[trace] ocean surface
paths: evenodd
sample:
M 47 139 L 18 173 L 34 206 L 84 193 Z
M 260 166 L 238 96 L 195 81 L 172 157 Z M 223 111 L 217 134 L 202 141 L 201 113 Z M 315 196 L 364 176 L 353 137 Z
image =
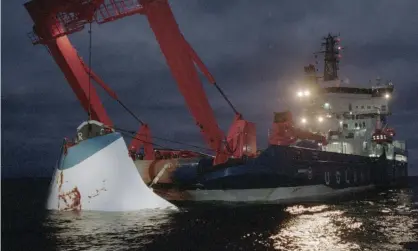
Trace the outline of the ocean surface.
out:
M 211 250 L 215 251 L 226 250 L 325 250 L 329 251 L 346 250 L 418 250 L 418 178 L 411 178 L 409 188 L 386 190 L 378 190 L 320 204 L 281 206 L 262 206 L 219 208 L 191 208 L 179 212 L 161 211 L 146 211 L 135 213 L 67 213 L 48 212 L 43 209 L 49 180 L 41 179 L 26 179 L 2 180 L 2 196 L 1 221 L 2 227 L 1 250 L 160 250 Z

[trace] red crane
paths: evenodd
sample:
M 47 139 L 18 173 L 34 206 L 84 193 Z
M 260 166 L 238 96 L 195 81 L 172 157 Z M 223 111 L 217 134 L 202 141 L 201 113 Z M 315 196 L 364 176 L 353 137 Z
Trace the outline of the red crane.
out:
M 167 0 L 122 0 L 118 1 L 112 0 L 93 0 L 89 1 L 83 0 L 66 1 L 50 0 L 33 0 L 25 5 L 35 24 L 34 29 L 35 38 L 32 43 L 36 44 L 40 43 L 45 44 L 60 67 L 85 110 L 91 110 L 91 117 L 107 125 L 111 125 L 111 121 L 106 112 L 94 88 L 90 87 L 88 74 L 89 70 L 78 56 L 76 51 L 68 40 L 67 35 L 82 30 L 86 24 L 94 21 L 101 24 L 135 14 L 145 15 L 154 34 L 173 76 L 176 81 L 189 109 L 202 133 L 207 144 L 216 154 L 214 164 L 219 164 L 227 161 L 230 157 L 239 158 L 243 156 L 254 156 L 256 151 L 255 124 L 244 120 L 232 105 L 217 84 L 211 74 L 181 33 Z M 218 90 L 235 112 L 235 117 L 226 137 L 217 124 L 215 116 L 207 99 L 198 75 L 195 65 Z M 135 149 L 145 141 L 141 138 L 133 141 L 130 147 Z M 149 130 L 143 123 L 138 131 L 145 132 L 147 138 L 151 137 Z M 95 80 L 110 93 L 114 93 L 96 76 Z

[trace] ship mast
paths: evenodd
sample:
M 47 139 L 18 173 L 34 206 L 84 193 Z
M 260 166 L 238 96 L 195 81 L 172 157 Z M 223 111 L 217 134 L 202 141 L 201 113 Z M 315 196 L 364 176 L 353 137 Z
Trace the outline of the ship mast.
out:
M 324 124 L 325 123 L 324 118 L 331 116 L 329 113 L 329 108 L 330 104 L 326 101 L 322 95 L 323 91 L 318 80 L 321 79 L 321 82 L 329 82 L 334 83 L 339 87 L 339 79 L 338 74 L 340 58 L 341 58 L 340 52 L 342 49 L 339 36 L 329 33 L 328 35 L 323 37 L 320 51 L 314 52 L 315 59 L 315 64 L 319 64 L 317 60 L 319 54 L 323 55 L 324 64 L 323 68 L 323 76 L 317 76 L 316 73 L 318 68 L 314 65 L 310 64 L 304 67 L 306 83 L 305 88 L 309 89 L 310 93 L 309 97 L 302 95 L 298 93 L 298 97 L 300 97 L 301 101 L 304 106 L 302 110 L 303 117 L 301 119 L 302 126 L 308 130 L 317 132 L 326 127 Z M 311 123 L 306 122 L 311 120 Z
M 340 52 L 343 48 L 339 45 L 340 40 L 339 36 L 333 35 L 329 33 L 327 37 L 323 37 L 322 48 L 324 49 L 315 53 L 315 57 L 317 57 L 317 54 L 324 54 L 324 64 L 323 81 L 330 81 L 339 80 L 338 76 L 339 64 L 341 56 Z

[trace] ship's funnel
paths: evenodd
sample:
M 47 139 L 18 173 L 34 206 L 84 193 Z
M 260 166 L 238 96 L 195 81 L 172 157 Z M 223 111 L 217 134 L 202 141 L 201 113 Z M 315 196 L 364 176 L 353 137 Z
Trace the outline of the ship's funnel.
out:
M 57 165 L 50 188 L 47 205 L 47 209 L 52 210 L 66 210 L 117 211 L 134 211 L 144 209 L 167 208 L 175 209 L 176 207 L 167 201 L 163 199 L 150 190 L 143 181 L 134 164 L 133 160 L 129 157 L 127 147 L 123 138 L 119 133 L 112 131 L 104 131 L 99 122 L 89 124 L 85 122 L 78 129 L 78 140 L 71 146 L 64 147 L 60 160 Z M 89 126 L 89 132 L 97 132 L 83 138 L 84 126 Z

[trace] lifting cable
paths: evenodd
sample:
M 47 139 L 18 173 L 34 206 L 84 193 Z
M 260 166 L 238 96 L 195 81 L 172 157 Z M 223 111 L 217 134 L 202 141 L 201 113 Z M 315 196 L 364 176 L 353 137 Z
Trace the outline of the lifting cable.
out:
M 168 142 L 178 144 L 203 150 L 208 151 L 213 151 L 213 150 L 206 147 L 199 146 L 182 142 L 178 141 L 155 136 L 151 136 L 151 138 Z M 132 138 L 132 139 L 136 139 L 141 141 L 145 143 L 149 143 L 164 148 L 163 146 L 153 143 L 144 141 L 141 139 L 134 136 L 138 134 L 136 132 L 116 127 L 112 127 L 117 131 L 119 131 L 124 134 L 129 134 L 128 136 Z M 132 116 L 142 125 L 146 124 L 128 108 L 122 101 L 117 98 L 116 97 L 116 101 Z M 232 109 L 237 115 L 240 114 L 226 96 L 220 87 L 215 82 L 214 84 L 217 89 L 227 102 Z M 225 146 L 230 153 L 232 153 L 236 152 L 238 146 L 235 147 L 235 149 L 231 149 L 231 148 L 226 140 L 225 141 Z M 173 149 L 167 148 L 170 150 L 175 150 L 177 149 Z
M 121 133 L 133 139 L 136 139 L 141 141 L 147 144 L 150 144 L 161 148 L 164 149 L 175 151 L 179 150 L 177 149 L 169 148 L 159 144 L 154 143 L 149 141 L 145 141 L 137 137 L 133 136 L 129 133 L 128 133 L 121 131 Z
M 213 84 L 216 88 L 218 91 L 223 97 L 227 102 L 231 108 L 234 112 L 234 113 L 238 115 L 239 114 L 240 114 L 236 109 L 231 102 L 227 97 L 222 90 L 217 84 L 215 81 Z
M 92 59 L 92 20 L 90 20 L 89 25 L 89 31 L 88 29 L 89 37 L 89 60 L 88 64 L 89 70 L 88 74 L 89 78 L 88 99 L 89 104 L 88 111 L 88 116 L 90 121 L 91 119 L 91 81 L 92 75 L 91 71 Z M 118 99 L 116 99 L 119 104 L 129 113 L 142 125 L 144 125 L 144 122 L 140 119 L 127 107 Z
M 88 112 L 89 122 L 92 118 L 91 117 L 91 67 L 92 49 L 92 20 L 90 20 L 89 25 L 89 29 L 88 34 L 89 32 L 89 74 L 88 72 L 89 77 L 89 81 L 88 96 L 89 107 L 88 108 Z
M 235 115 L 240 115 L 240 114 L 222 90 L 217 84 L 215 81 L 213 84 L 216 88 L 218 91 L 223 97 L 227 102 L 233 111 L 234 111 Z M 230 154 L 232 154 L 236 152 L 238 148 L 238 145 L 234 147 L 236 148 L 234 149 L 232 149 L 227 141 L 226 135 L 225 138 L 224 144 L 227 150 Z M 240 134 L 242 133 L 241 131 Z
M 118 99 L 116 99 L 119 104 L 129 113 L 142 125 L 146 124 L 137 116 L 126 106 Z
M 142 125 L 146 124 L 131 110 L 118 98 L 113 96 L 108 92 L 106 92 L 106 93 L 120 104 L 124 109 Z M 168 139 L 160 137 L 150 137 L 152 138 L 169 142 L 179 144 L 188 146 L 200 149 L 209 150 L 211 150 L 210 149 L 203 147 L 189 144 L 178 141 Z M 120 128 L 112 127 L 113 128 L 116 130 L 123 132 L 128 133 L 132 135 L 137 135 L 137 133 L 135 132 Z M 90 69 L 89 69 L 90 71 L 92 70 Z
M 160 140 L 172 143 L 174 143 L 191 147 L 203 150 L 207 150 L 212 151 L 211 149 L 200 146 L 195 145 L 182 142 L 168 139 L 165 138 L 152 136 L 151 138 L 154 139 Z M 119 132 L 131 135 L 138 135 L 136 132 L 127 130 L 125 129 L 114 127 L 113 128 L 117 131 L 121 131 Z M 143 140 L 138 138 L 134 136 L 131 136 L 135 139 L 142 140 L 140 141 L 147 143 L 151 143 L 149 142 L 143 141 Z M 153 144 L 152 142 L 151 144 Z
M 212 83 L 225 100 L 228 104 L 235 114 L 236 115 L 240 115 L 240 114 L 229 99 L 228 98 L 223 91 L 218 85 L 216 82 L 214 82 Z M 231 149 L 231 148 L 227 140 L 227 139 L 226 135 L 225 138 L 223 142 L 227 151 L 231 154 L 235 153 L 237 151 L 238 147 L 238 145 L 235 146 L 235 149 Z M 241 131 L 240 134 L 242 133 Z
M 177 144 L 195 148 L 207 151 L 213 151 L 213 150 L 206 147 L 199 146 L 182 142 L 165 138 L 155 136 L 151 136 L 151 138 Z M 133 135 L 137 135 L 137 133 L 136 132 L 113 126 L 112 128 L 113 128 L 117 131 L 119 131 L 129 135 L 131 138 L 140 140 L 145 143 L 150 143 L 136 137 Z M 117 98 L 116 97 L 116 101 L 132 116 L 142 125 L 146 124 L 128 108 L 122 101 Z M 218 87 L 215 82 L 215 86 L 224 97 L 236 114 L 239 114 L 232 104 L 225 95 L 219 87 Z M 228 151 L 232 153 L 236 151 L 237 149 L 232 150 L 227 142 L 225 142 L 226 147 Z
M 92 20 L 90 20 L 89 25 L 89 63 L 88 61 L 89 69 L 88 73 L 89 77 L 88 100 L 89 104 L 88 111 L 88 116 L 90 121 L 91 119 L 91 80 L 92 76 L 91 72 L 92 58 Z M 185 143 L 178 141 L 167 139 L 159 137 L 150 137 L 155 139 L 183 145 L 199 149 L 206 150 L 213 150 L 207 148 L 190 144 Z M 151 142 L 147 142 L 132 135 L 138 134 L 135 132 L 114 127 L 114 129 L 122 132 L 123 133 L 128 133 L 131 138 L 140 140 L 145 143 L 146 143 L 165 148 L 162 146 Z M 238 112 L 231 102 L 226 96 L 220 87 L 214 81 L 214 85 L 218 91 L 227 102 L 235 114 L 239 114 Z M 142 125 L 146 124 L 128 108 L 123 102 L 116 98 L 116 101 L 132 116 Z M 224 143 L 230 152 L 231 150 L 227 142 Z M 175 150 L 174 148 L 170 150 Z
M 168 142 L 179 144 L 187 146 L 205 150 L 210 150 L 210 149 L 200 146 L 198 146 L 181 142 L 160 137 L 152 136 L 151 138 Z M 142 125 L 145 125 L 145 123 L 131 110 L 120 100 L 117 97 L 115 100 L 133 117 Z M 137 135 L 137 133 L 136 132 L 120 128 L 118 128 L 113 126 L 112 128 L 116 129 L 115 130 L 131 134 L 132 135 Z M 112 97 L 109 93 L 107 94 Z

